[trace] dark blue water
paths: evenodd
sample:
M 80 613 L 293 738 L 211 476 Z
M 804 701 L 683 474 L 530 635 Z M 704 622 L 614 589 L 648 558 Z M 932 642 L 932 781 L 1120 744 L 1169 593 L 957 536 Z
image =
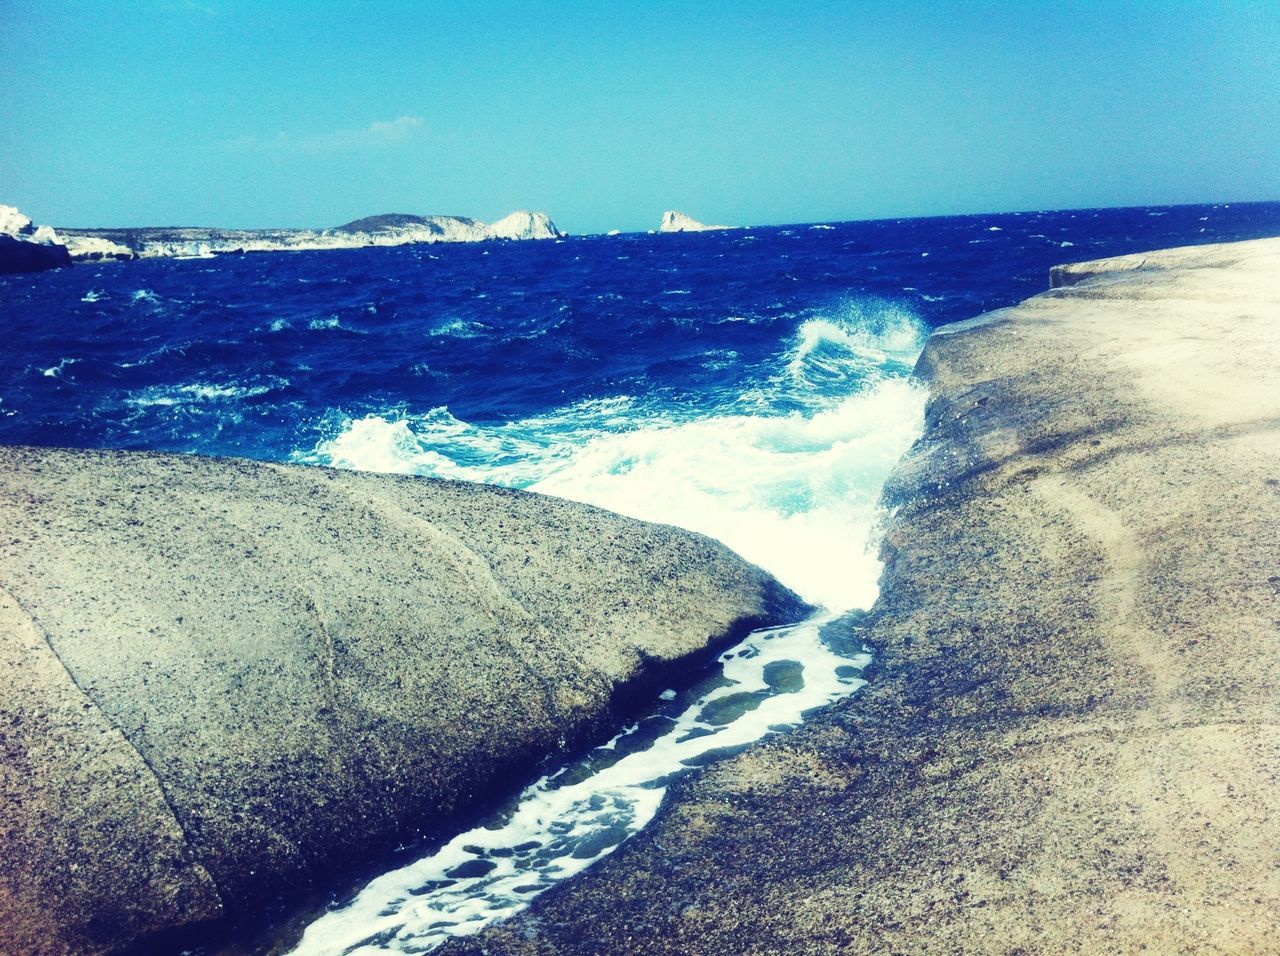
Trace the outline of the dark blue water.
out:
M 1043 289 L 1052 264 L 1172 245 L 1248 238 L 1280 232 L 1280 204 L 1036 213 L 748 229 L 717 233 L 574 238 L 562 241 L 423 246 L 84 265 L 56 272 L 0 278 L 0 442 L 171 450 L 280 459 L 309 454 L 353 418 L 420 414 L 445 407 L 456 420 L 480 426 L 530 418 L 588 400 L 632 396 L 675 413 L 701 415 L 730 407 L 754 391 L 764 413 L 812 409 L 811 394 L 769 387 L 778 362 L 805 321 L 819 315 L 857 324 L 848 307 L 891 306 L 932 327 L 1014 302 Z

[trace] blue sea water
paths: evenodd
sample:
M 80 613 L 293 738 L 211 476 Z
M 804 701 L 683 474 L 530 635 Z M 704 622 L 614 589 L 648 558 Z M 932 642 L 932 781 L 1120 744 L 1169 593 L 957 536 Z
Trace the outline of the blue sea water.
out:
M 1018 301 L 1045 288 L 1048 267 L 1056 263 L 1181 244 L 1249 238 L 1279 231 L 1280 204 L 1236 204 L 1012 214 L 753 228 L 699 234 L 596 236 L 545 242 L 434 245 L 96 264 L 0 280 L 0 442 L 181 451 L 462 478 L 538 488 L 717 534 L 761 564 L 763 549 L 803 551 L 831 516 L 822 505 L 862 482 L 858 462 L 912 402 L 905 389 L 876 395 L 876 387 L 904 380 L 929 328 Z M 829 604 L 856 603 L 837 580 L 805 581 L 813 563 L 781 574 L 807 597 Z
M 921 427 L 924 393 L 909 374 L 929 329 L 1019 301 L 1046 288 L 1050 265 L 1163 247 L 1280 234 L 1280 203 L 1069 211 L 755 228 L 696 234 L 575 237 L 557 241 L 414 246 L 96 264 L 0 280 L 0 443 L 171 450 L 487 481 L 556 494 L 712 534 L 826 610 L 816 621 L 753 636 L 722 658 L 720 672 L 696 687 L 671 691 L 648 717 L 572 766 L 547 774 L 500 817 L 389 873 L 314 925 L 303 940 L 303 952 L 421 951 L 449 935 L 473 931 L 599 857 L 651 817 L 674 768 L 695 766 L 709 755 L 795 724 L 807 710 L 856 689 L 861 650 L 839 634 L 839 612 L 870 605 L 876 594 L 880 486 Z

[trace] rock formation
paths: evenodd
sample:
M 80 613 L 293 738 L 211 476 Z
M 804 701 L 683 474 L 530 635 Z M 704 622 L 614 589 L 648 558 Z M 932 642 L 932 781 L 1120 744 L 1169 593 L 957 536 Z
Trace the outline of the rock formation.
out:
M 708 231 L 729 229 L 729 226 L 703 224 L 681 212 L 671 210 L 664 212 L 659 229 L 662 233 Z
M 563 235 L 545 213 L 518 211 L 490 225 L 468 217 L 386 214 L 362 218 L 328 230 L 238 230 L 195 227 L 171 227 L 124 229 L 62 229 L 62 234 L 68 239 L 73 259 L 177 257 L 207 257 L 215 254 L 357 248 L 443 242 L 476 242 L 494 239 L 554 239 Z
M 13 206 L 0 205 L 0 274 L 36 271 L 68 265 L 71 261 L 67 249 L 50 226 L 36 227 L 31 220 Z
M 545 213 L 521 210 L 512 213 L 488 227 L 489 237 L 524 240 L 529 239 L 555 239 L 563 235 Z
M 122 260 L 131 260 L 139 257 L 129 246 L 98 236 L 69 234 L 63 238 L 72 261 L 94 261 L 107 259 Z
M 3 447 L 0 455 L 0 953 L 87 954 L 133 945 L 150 952 L 326 880 L 401 843 L 453 827 L 532 776 L 540 759 L 608 736 L 627 708 L 659 691 L 674 674 L 753 626 L 803 615 L 803 604 L 764 573 L 709 539 L 567 501 L 478 485 L 189 456 Z
M 520 917 L 439 949 L 440 954 L 999 952 L 1270 952 L 1280 937 L 1280 644 L 1280 239 L 1178 250 L 1056 269 L 1056 289 L 1011 308 L 934 332 L 917 367 L 933 391 L 924 436 L 895 473 L 887 493 L 899 508 L 887 535 L 882 593 L 864 629 L 876 655 L 868 686 L 789 736 L 766 742 L 674 789 L 652 826 L 580 878 L 539 899 Z

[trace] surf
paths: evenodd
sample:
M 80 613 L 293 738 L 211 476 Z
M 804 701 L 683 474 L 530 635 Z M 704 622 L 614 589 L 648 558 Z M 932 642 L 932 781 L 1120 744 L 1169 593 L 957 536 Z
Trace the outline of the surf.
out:
M 703 415 L 630 395 L 576 403 L 547 414 L 491 426 L 466 423 L 442 407 L 415 416 L 398 409 L 343 421 L 334 436 L 317 444 L 306 460 L 340 467 L 493 482 L 595 504 L 636 518 L 678 525 L 719 539 L 821 608 L 810 620 L 750 634 L 686 687 L 664 691 L 650 711 L 607 742 L 535 781 L 492 818 L 374 880 L 308 926 L 294 953 L 315 956 L 343 953 L 420 952 L 514 914 L 543 892 L 613 851 L 652 819 L 669 784 L 685 772 L 800 724 L 806 714 L 857 690 L 869 655 L 858 638 L 858 613 L 876 598 L 880 565 L 876 551 L 885 516 L 879 493 L 888 472 L 921 431 L 925 393 L 909 376 L 923 337 L 922 323 L 907 311 L 870 300 L 801 322 L 761 383 Z

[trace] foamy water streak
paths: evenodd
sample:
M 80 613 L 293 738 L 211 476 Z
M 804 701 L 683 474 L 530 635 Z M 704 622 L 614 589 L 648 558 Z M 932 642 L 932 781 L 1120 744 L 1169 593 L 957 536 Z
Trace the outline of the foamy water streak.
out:
M 311 956 L 426 951 L 452 936 L 468 935 L 523 908 L 535 895 L 586 868 L 648 823 L 657 810 L 670 777 L 715 756 L 798 724 L 806 712 L 842 697 L 863 683 L 857 675 L 868 659 L 864 653 L 849 657 L 847 628 L 826 618 L 789 627 L 758 631 L 721 657 L 712 689 L 694 688 L 680 696 L 669 690 L 653 716 L 628 728 L 578 761 L 528 787 L 513 808 L 485 826 L 462 833 L 428 857 L 374 879 L 352 902 L 312 923 L 295 952 Z
M 906 377 L 922 338 L 918 324 L 901 312 L 851 308 L 843 315 L 807 319 L 767 382 L 703 417 L 650 407 L 629 396 L 580 403 L 537 418 L 483 428 L 460 420 L 441 407 L 419 416 L 391 413 L 343 421 L 336 435 L 302 458 L 343 467 L 495 482 L 593 503 L 635 517 L 683 526 L 718 538 L 827 611 L 809 622 L 754 633 L 725 653 L 699 686 L 663 695 L 649 716 L 572 764 L 530 786 L 497 818 L 456 838 L 413 864 L 388 872 L 308 927 L 297 954 L 425 952 L 451 936 L 468 935 L 524 907 L 533 897 L 608 853 L 653 818 L 670 779 L 726 753 L 797 725 L 805 714 L 856 690 L 866 658 L 845 609 L 870 606 L 876 595 L 880 489 L 891 468 L 919 434 L 926 392 Z

